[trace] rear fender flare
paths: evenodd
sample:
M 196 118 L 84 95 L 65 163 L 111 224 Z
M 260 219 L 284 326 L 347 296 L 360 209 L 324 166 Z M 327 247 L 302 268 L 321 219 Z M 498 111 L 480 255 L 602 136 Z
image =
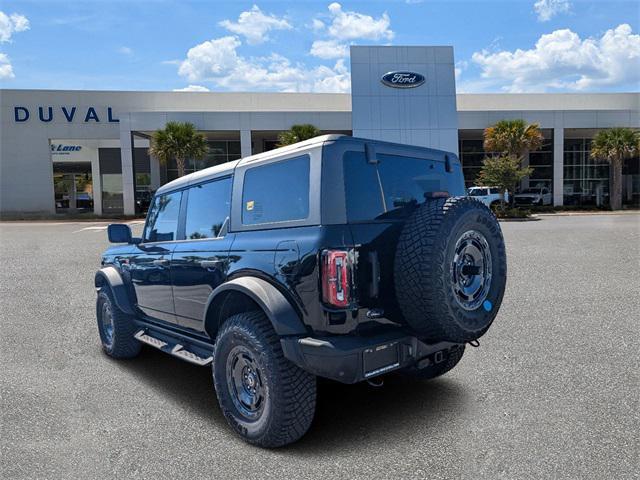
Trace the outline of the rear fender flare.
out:
M 273 326 L 276 333 L 281 336 L 296 335 L 303 335 L 308 333 L 297 312 L 284 295 L 274 286 L 265 280 L 252 276 L 243 276 L 229 281 L 217 287 L 210 295 L 205 310 L 205 318 L 203 318 L 203 328 L 211 337 L 223 319 L 219 317 L 223 310 L 226 298 L 232 293 L 236 292 L 245 295 L 264 311 Z
M 128 315 L 136 315 L 127 292 L 127 288 L 120 274 L 116 268 L 112 266 L 108 266 L 101 269 L 96 272 L 94 282 L 95 286 L 98 291 L 105 285 L 109 287 L 113 295 L 113 298 L 118 308 Z

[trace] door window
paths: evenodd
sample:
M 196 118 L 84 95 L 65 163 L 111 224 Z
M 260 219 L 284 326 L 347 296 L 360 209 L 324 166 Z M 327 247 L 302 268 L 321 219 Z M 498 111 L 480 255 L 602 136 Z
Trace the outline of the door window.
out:
M 144 242 L 151 242 L 172 241 L 177 239 L 177 232 L 182 192 L 176 192 L 168 194 L 162 195 L 154 197 L 152 206 L 150 208 L 144 234 Z
M 186 239 L 197 239 L 214 238 L 218 236 L 222 227 L 230 212 L 231 177 L 230 177 L 194 186 L 189 189 L 186 212 L 185 231 Z

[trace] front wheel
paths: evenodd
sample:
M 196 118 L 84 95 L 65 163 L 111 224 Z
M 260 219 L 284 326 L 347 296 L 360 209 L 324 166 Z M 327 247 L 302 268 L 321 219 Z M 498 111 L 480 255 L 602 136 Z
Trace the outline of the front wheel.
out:
M 220 329 L 216 339 L 213 367 L 214 384 L 221 409 L 230 426 L 248 442 L 263 447 L 278 447 L 294 442 L 303 436 L 310 426 L 315 412 L 316 396 L 316 380 L 314 376 L 300 369 L 284 357 L 277 334 L 262 311 L 239 313 L 229 318 Z
M 96 313 L 99 333 L 103 350 L 109 356 L 119 359 L 132 358 L 138 355 L 141 349 L 141 345 L 139 341 L 134 338 L 136 328 L 132 317 L 120 310 L 113 300 L 112 293 L 108 287 L 102 287 L 98 294 L 96 304 Z

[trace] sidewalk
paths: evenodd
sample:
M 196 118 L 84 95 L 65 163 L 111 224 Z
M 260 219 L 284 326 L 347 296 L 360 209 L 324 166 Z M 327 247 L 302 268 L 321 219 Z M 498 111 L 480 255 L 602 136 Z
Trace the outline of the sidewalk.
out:
M 566 211 L 548 212 L 532 213 L 532 216 L 536 217 L 549 216 L 567 216 L 590 215 L 640 215 L 640 209 L 635 209 L 631 210 L 604 211 Z

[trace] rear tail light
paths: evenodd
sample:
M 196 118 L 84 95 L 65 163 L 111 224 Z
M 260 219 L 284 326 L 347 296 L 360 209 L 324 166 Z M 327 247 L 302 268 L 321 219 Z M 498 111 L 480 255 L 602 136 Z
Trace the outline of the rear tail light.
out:
M 349 252 L 341 250 L 324 250 L 321 257 L 322 267 L 322 294 L 323 302 L 332 306 L 343 308 L 348 307 L 351 303 L 351 262 Z

